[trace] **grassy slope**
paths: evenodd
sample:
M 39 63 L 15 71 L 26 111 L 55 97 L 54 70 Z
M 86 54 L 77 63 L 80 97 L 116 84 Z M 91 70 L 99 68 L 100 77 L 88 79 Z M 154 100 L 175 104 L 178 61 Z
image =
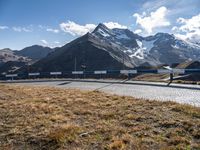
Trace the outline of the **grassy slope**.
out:
M 200 148 L 200 108 L 196 108 L 186 105 L 182 105 L 171 102 L 161 102 L 141 100 L 135 99 L 131 97 L 123 97 L 102 93 L 97 91 L 93 92 L 88 92 L 76 90 L 68 90 L 44 87 L 29 87 L 0 85 L 0 149 L 69 149 L 71 150 L 76 149 L 135 149 L 181 149 Z
M 166 81 L 165 79 L 169 78 L 169 74 L 141 74 L 143 75 L 139 75 L 134 78 L 133 79 L 133 80 L 144 81 L 160 82 L 166 82 L 166 83 L 170 81 L 168 80 Z M 173 83 L 189 84 L 195 84 L 200 85 L 200 82 L 199 81 L 187 80 L 179 80 L 175 79 L 174 81 L 173 79 Z M 174 77 L 175 77 L 178 75 L 176 74 Z

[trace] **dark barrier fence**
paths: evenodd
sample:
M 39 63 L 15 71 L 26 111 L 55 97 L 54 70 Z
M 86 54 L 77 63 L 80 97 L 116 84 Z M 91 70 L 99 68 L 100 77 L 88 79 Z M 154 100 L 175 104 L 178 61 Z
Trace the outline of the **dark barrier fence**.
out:
M 183 75 L 185 74 L 200 73 L 200 69 L 153 69 L 149 70 L 141 69 L 134 70 L 104 70 L 86 71 L 71 71 L 53 72 L 32 72 L 28 73 L 10 74 L 1 74 L 0 76 L 0 80 L 9 80 L 26 79 L 45 78 L 116 78 L 129 77 L 133 77 L 139 74 L 146 74 L 150 73 L 159 74 L 179 74 Z

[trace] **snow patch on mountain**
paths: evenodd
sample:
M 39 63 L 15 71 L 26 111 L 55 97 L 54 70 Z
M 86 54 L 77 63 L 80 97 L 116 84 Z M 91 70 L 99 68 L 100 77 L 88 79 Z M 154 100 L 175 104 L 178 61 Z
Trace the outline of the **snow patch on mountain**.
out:
M 150 51 L 154 46 L 154 44 L 155 40 L 151 41 L 141 40 L 143 41 L 137 40 L 136 41 L 138 45 L 138 48 L 134 54 L 130 55 L 130 57 L 137 57 L 139 59 L 144 59 L 146 55 L 147 56 L 148 55 Z
M 178 49 L 180 48 L 178 44 L 174 44 L 176 45 L 170 45 L 173 47 L 171 48 Z
M 139 59 L 144 59 L 144 50 L 141 48 L 137 49 L 137 51 L 133 54 L 128 56 L 132 57 L 130 58 L 137 57 Z
M 143 40 L 142 43 L 143 48 L 147 54 L 148 52 L 149 54 L 150 50 L 154 47 L 154 44 L 155 40 L 151 41 L 147 41 Z
M 130 57 L 134 61 L 143 62 L 147 61 L 148 63 L 152 63 L 149 61 L 155 61 L 154 65 L 155 64 L 178 62 L 187 59 L 191 58 L 195 60 L 199 58 L 200 52 L 200 45 L 187 41 L 178 38 L 174 35 L 173 35 L 166 33 L 157 33 L 156 35 L 152 36 L 143 37 L 136 34 L 126 29 L 109 29 L 105 26 L 104 25 L 100 25 L 93 31 L 95 32 L 91 33 L 101 40 L 103 40 L 102 45 L 103 48 L 105 45 L 105 48 L 110 47 L 116 51 L 118 51 L 118 50 L 123 52 Z M 174 56 L 173 58 L 169 57 L 171 52 Z M 107 43 L 107 45 L 104 44 Z
M 119 34 L 121 35 L 117 35 L 116 38 L 119 39 L 131 39 L 125 34 Z
M 175 44 L 170 46 L 173 46 L 171 47 L 178 49 L 182 47 L 184 48 L 191 49 L 200 49 L 200 45 L 187 41 L 175 36 Z
M 101 29 L 99 28 L 97 32 L 101 34 L 101 35 L 105 37 L 109 37 L 110 35 Z
M 129 38 L 125 32 L 125 30 L 119 29 L 114 29 L 113 32 L 116 38 L 120 40 L 121 39 L 125 39 L 130 40 L 130 36 Z

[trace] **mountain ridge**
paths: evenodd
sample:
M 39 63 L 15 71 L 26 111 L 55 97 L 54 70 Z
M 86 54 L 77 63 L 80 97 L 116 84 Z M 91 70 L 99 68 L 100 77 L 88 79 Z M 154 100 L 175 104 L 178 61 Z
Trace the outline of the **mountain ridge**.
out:
M 88 70 L 101 69 L 114 69 L 131 68 L 143 66 L 158 66 L 163 64 L 167 64 L 180 63 L 186 61 L 191 60 L 195 61 L 200 59 L 200 46 L 197 44 L 182 40 L 176 37 L 172 34 L 166 33 L 161 32 L 154 35 L 144 37 L 134 33 L 128 29 L 117 29 L 119 28 L 111 29 L 107 28 L 104 24 L 100 23 L 94 30 L 93 32 L 89 33 L 77 38 L 71 42 L 55 50 L 50 50 L 50 48 L 46 48 L 50 51 L 48 54 L 42 56 L 37 62 L 32 65 L 32 71 L 53 71 L 74 70 L 75 57 L 77 60 L 77 69 L 83 69 L 79 66 L 86 65 Z
M 8 72 L 17 70 L 17 68 L 20 68 L 27 65 L 30 65 L 41 59 L 45 57 L 54 50 L 50 48 L 37 45 L 32 45 L 34 46 L 27 47 L 21 50 L 12 50 L 8 48 L 3 48 L 5 49 L 0 50 L 0 73 Z

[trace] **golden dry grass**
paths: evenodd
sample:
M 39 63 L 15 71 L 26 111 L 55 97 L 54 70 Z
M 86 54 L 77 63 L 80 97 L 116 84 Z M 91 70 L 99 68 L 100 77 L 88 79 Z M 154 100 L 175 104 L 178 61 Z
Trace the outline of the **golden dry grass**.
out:
M 146 81 L 161 82 L 168 82 L 163 80 L 169 77 L 169 74 L 154 74 L 148 73 L 150 74 L 143 74 L 139 75 L 132 79 L 135 79 L 133 80 Z
M 153 74 L 149 73 L 151 74 L 143 74 L 139 75 L 132 79 L 132 80 L 141 81 L 157 82 L 164 82 L 168 83 L 170 81 L 165 79 L 169 78 L 169 74 Z M 200 82 L 198 81 L 192 81 L 192 79 L 190 80 L 183 80 L 175 79 L 174 78 L 173 83 L 186 84 L 195 84 L 200 85 Z M 175 74 L 174 77 L 178 76 L 178 74 Z
M 200 149 L 200 108 L 169 102 L 162 102 L 141 100 L 130 97 L 126 97 L 106 94 L 98 91 L 92 92 L 44 87 L 36 87 L 9 85 L 0 85 L 0 149 L 14 150 L 23 149 L 46 149 L 50 150 L 59 149 L 76 150 L 89 149 L 114 149 L 118 150 L 139 149 L 143 150 L 148 149 Z

